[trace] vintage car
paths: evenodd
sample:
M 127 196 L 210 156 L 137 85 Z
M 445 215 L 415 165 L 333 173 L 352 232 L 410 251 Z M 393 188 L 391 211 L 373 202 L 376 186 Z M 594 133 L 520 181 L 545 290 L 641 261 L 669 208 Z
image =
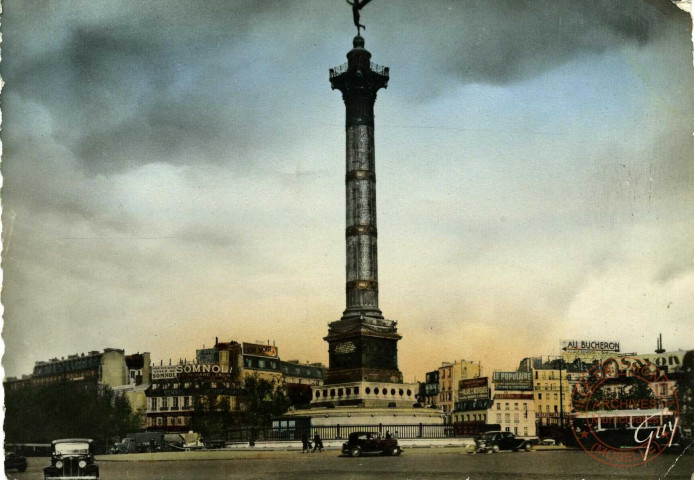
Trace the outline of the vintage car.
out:
M 16 470 L 20 472 L 24 472 L 27 468 L 27 459 L 23 456 L 13 452 L 8 452 L 5 454 L 4 467 L 5 470 Z
M 517 438 L 512 432 L 491 431 L 479 435 L 475 440 L 475 451 L 472 453 L 495 453 L 504 450 L 518 451 L 520 450 L 529 451 L 533 448 L 531 439 L 525 439 Z
M 44 479 L 75 479 L 86 480 L 99 478 L 99 467 L 95 464 L 94 455 L 95 447 L 92 439 L 61 439 L 55 440 L 51 443 L 51 465 L 44 468 Z
M 342 453 L 353 457 L 357 457 L 363 454 L 375 453 L 396 456 L 402 454 L 402 449 L 398 444 L 397 439 L 391 438 L 383 438 L 378 434 L 371 432 L 354 432 L 349 435 L 348 441 L 343 444 Z

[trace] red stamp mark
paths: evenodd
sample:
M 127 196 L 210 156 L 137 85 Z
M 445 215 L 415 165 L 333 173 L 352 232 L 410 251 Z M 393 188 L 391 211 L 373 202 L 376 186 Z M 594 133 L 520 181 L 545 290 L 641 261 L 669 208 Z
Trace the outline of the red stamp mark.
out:
M 675 386 L 658 366 L 648 361 L 630 357 L 618 357 L 608 359 L 590 369 L 574 387 L 572 392 L 571 427 L 578 444 L 595 459 L 610 466 L 631 467 L 640 465 L 655 458 L 672 445 L 673 440 L 679 432 L 679 406 Z

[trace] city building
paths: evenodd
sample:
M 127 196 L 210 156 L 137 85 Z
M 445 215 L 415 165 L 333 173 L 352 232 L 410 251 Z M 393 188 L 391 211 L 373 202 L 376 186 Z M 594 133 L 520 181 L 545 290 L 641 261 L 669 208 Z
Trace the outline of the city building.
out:
M 71 383 L 91 383 L 97 385 L 106 385 L 112 387 L 122 386 L 128 383 L 128 370 L 124 350 L 111 348 L 106 348 L 103 352 L 95 351 L 79 354 L 69 355 L 65 358 L 53 358 L 47 361 L 36 361 L 31 375 L 23 375 L 20 379 L 9 377 L 3 382 L 5 387 L 9 389 L 20 388 L 27 386 L 35 386 Z
M 195 361 L 189 362 L 183 358 L 176 364 L 163 365 L 151 366 L 151 385 L 146 390 L 146 425 L 149 430 L 178 431 L 187 431 L 194 425 L 194 420 L 226 413 L 237 414 L 244 408 L 243 397 L 243 387 L 246 377 L 253 376 L 273 382 L 277 388 L 282 388 L 295 404 L 306 405 L 311 401 L 311 387 L 322 385 L 325 374 L 325 367 L 319 363 L 300 364 L 298 360 L 282 361 L 279 356 L 277 346 L 268 342 L 220 342 L 217 337 L 213 347 L 196 350 Z
M 567 372 L 567 368 L 557 368 L 557 364 L 549 362 L 532 369 L 533 381 L 533 391 L 536 414 L 537 428 L 541 436 L 553 436 L 552 431 L 565 426 L 569 424 L 569 416 L 571 412 L 572 387 L 568 377 L 575 378 L 579 372 Z
M 463 360 L 452 362 L 443 362 L 441 366 L 438 370 L 439 374 L 439 392 L 436 400 L 436 404 L 447 416 L 447 420 L 450 424 L 453 421 L 451 415 L 454 410 L 456 402 L 460 400 L 461 381 L 477 378 L 481 377 L 481 365 Z
M 456 429 L 456 434 L 461 434 L 474 435 L 481 432 L 501 427 L 490 427 L 489 411 L 492 407 L 491 392 L 487 376 L 459 381 L 459 386 L 458 399 L 455 403 L 451 417 Z
M 418 399 L 420 403 L 427 407 L 436 407 L 440 390 L 439 371 L 438 369 L 425 374 L 425 382 L 420 383 L 420 391 Z
M 536 423 L 534 398 L 532 392 L 508 391 L 500 391 L 493 394 L 492 408 L 488 410 L 487 415 L 489 421 L 499 425 L 501 430 L 514 433 L 516 436 L 529 437 L 536 437 Z
M 533 372 L 512 372 L 494 371 L 492 379 L 492 387 L 491 392 L 492 406 L 488 413 L 488 422 L 500 425 L 501 430 L 510 432 L 523 437 L 536 437 L 536 413 L 533 389 Z
M 232 379 L 229 373 L 217 370 L 197 369 L 198 364 L 179 364 L 172 367 L 182 367 L 179 369 L 159 372 L 157 367 L 153 367 L 153 382 L 146 391 L 146 427 L 150 430 L 159 430 L 176 432 L 190 430 L 194 414 L 205 415 L 216 412 L 230 412 L 239 410 L 238 398 L 242 393 L 241 389 Z
M 125 360 L 127 371 L 126 379 L 127 383 L 119 386 L 113 387 L 114 392 L 123 396 L 128 400 L 133 412 L 141 412 L 142 426 L 146 427 L 146 414 L 147 402 L 146 391 L 150 384 L 151 380 L 151 360 L 149 352 L 139 353 L 125 356 Z

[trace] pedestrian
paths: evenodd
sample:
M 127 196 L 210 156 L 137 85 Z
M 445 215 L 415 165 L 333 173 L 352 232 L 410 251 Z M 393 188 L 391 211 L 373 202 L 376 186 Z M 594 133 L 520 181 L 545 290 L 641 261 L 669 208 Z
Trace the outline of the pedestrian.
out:
M 311 445 L 308 438 L 308 433 L 304 432 L 301 437 L 302 445 L 302 453 L 309 453 L 310 451 Z
M 392 437 L 389 430 L 387 430 L 385 435 L 385 439 L 391 439 Z
M 316 433 L 313 440 L 314 440 L 313 452 L 315 452 L 318 448 L 319 452 L 322 452 L 323 448 L 323 444 L 320 435 Z
M 397 439 L 398 439 L 398 433 L 397 429 L 394 433 L 394 438 Z

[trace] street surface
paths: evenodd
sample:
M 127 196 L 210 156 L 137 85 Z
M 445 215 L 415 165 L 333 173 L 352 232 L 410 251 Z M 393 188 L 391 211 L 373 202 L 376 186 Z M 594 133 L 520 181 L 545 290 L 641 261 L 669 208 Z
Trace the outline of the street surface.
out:
M 243 452 L 239 455 L 230 455 L 238 452 L 213 452 L 219 454 L 216 460 L 146 461 L 107 461 L 108 455 L 99 461 L 102 479 L 136 480 L 247 479 L 317 480 L 328 479 L 454 479 L 458 480 L 497 479 L 568 479 L 575 480 L 640 478 L 644 479 L 691 480 L 694 472 L 694 454 L 683 455 L 675 464 L 676 455 L 663 455 L 641 467 L 629 469 L 609 467 L 595 461 L 582 451 L 571 450 L 467 455 L 460 449 L 422 449 L 406 450 L 401 457 L 366 457 L 354 458 L 342 457 L 335 450 L 312 454 L 297 452 Z M 25 473 L 7 472 L 9 479 L 43 479 L 42 469 L 49 461 L 45 458 L 29 458 L 29 469 Z M 195 458 L 181 451 L 181 458 Z M 676 464 L 668 474 L 668 468 Z

